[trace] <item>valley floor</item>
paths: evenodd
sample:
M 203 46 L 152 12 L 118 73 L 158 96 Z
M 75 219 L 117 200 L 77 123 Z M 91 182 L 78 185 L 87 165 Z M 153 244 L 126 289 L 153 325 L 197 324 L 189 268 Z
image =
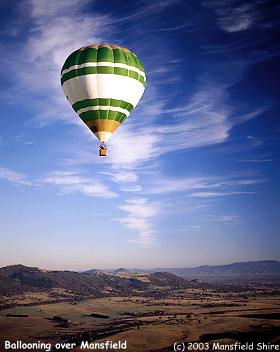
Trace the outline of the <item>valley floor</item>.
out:
M 15 299 L 18 306 L 0 311 L 0 350 L 5 352 L 4 341 L 8 340 L 12 342 L 19 340 L 26 342 L 34 342 L 39 341 L 52 343 L 52 351 L 56 351 L 54 345 L 58 342 L 67 342 L 74 343 L 76 347 L 72 349 L 60 349 L 60 351 L 80 351 L 81 341 L 100 342 L 109 340 L 114 342 L 127 341 L 127 352 L 172 351 L 174 342 L 184 342 L 186 347 L 188 342 L 201 342 L 211 347 L 215 341 L 224 344 L 237 342 L 244 343 L 254 343 L 261 342 L 273 344 L 280 344 L 280 304 L 278 294 L 271 289 L 258 291 L 242 292 L 221 291 L 205 288 L 201 289 L 178 289 L 170 290 L 161 298 L 142 296 L 96 298 L 66 302 L 50 303 L 46 296 L 34 293 Z M 82 349 L 87 352 L 93 349 Z M 20 302 L 28 305 L 20 306 Z M 191 351 L 194 346 L 189 345 Z

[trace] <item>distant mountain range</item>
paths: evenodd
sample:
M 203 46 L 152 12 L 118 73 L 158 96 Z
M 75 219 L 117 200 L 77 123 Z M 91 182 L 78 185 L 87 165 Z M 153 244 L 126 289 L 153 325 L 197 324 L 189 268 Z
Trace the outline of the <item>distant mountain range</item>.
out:
M 120 268 L 115 270 L 114 269 L 113 275 L 124 274 L 130 273 L 130 270 L 124 268 Z
M 267 279 L 280 278 L 280 261 L 272 260 L 268 260 L 264 261 L 257 261 L 241 262 L 225 265 L 208 266 L 208 265 L 191 268 L 156 268 L 147 270 L 143 269 L 128 269 L 120 268 L 116 270 L 100 270 L 102 271 L 117 276 L 124 276 L 124 274 L 133 273 L 142 273 L 149 274 L 157 272 L 168 272 L 179 276 L 189 280 L 196 279 L 202 279 L 206 281 L 230 279 L 235 279 L 239 278 L 244 279 Z M 89 273 L 98 271 L 95 269 L 87 271 Z
M 26 292 L 39 292 L 37 291 L 47 292 L 57 288 L 61 288 L 68 294 L 85 296 L 100 297 L 108 295 L 129 295 L 139 291 L 145 291 L 152 290 L 154 286 L 188 287 L 190 285 L 186 280 L 171 273 L 155 273 L 148 275 L 133 275 L 133 277 L 119 277 L 117 271 L 115 276 L 96 271 L 92 273 L 81 273 L 70 271 L 48 271 L 33 267 L 28 267 L 21 265 L 14 265 L 0 268 L 0 296 L 9 296 L 22 294 Z
M 280 262 L 275 260 L 270 261 L 240 262 L 227 265 L 207 266 L 208 265 L 191 268 L 187 268 L 163 269 L 166 271 L 183 277 L 187 279 L 194 279 L 192 278 L 201 279 L 223 279 L 227 278 L 229 279 L 240 278 L 255 279 L 280 277 Z
M 179 287 L 186 288 L 195 287 L 196 283 L 216 281 L 223 283 L 231 282 L 237 283 L 253 281 L 268 282 L 280 281 L 280 261 L 258 261 L 256 262 L 245 262 L 214 266 L 202 266 L 194 268 L 158 268 L 149 270 L 120 268 L 116 270 L 99 270 L 93 269 L 86 272 L 80 273 L 72 271 L 50 271 L 44 270 L 34 267 L 28 267 L 21 265 L 14 265 L 0 268 L 0 296 L 9 296 L 22 294 L 26 292 L 33 292 L 37 291 L 48 292 L 54 289 L 60 288 L 69 295 L 76 295 L 98 297 L 109 295 L 128 295 L 143 291 L 155 290 L 158 287 Z

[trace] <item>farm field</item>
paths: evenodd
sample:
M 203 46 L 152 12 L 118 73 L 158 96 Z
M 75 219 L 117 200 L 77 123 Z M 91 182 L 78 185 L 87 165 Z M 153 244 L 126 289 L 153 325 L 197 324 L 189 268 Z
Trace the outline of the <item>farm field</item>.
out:
M 272 291 L 266 293 L 262 290 L 253 293 L 243 292 L 222 292 L 212 289 L 172 289 L 162 298 L 142 296 L 94 298 L 76 302 L 66 302 L 39 304 L 35 301 L 33 306 L 29 296 L 29 306 L 18 306 L 0 311 L 0 331 L 1 351 L 5 351 L 4 346 L 4 340 L 15 341 L 34 342 L 38 341 L 49 342 L 53 345 L 57 342 L 74 342 L 77 346 L 71 351 L 79 351 L 81 341 L 98 342 L 109 340 L 114 342 L 121 341 L 127 341 L 127 352 L 172 351 L 172 345 L 176 342 L 212 342 L 217 341 L 225 343 L 234 342 L 261 342 L 280 343 L 280 311 L 279 296 Z M 33 293 L 33 300 L 37 296 Z M 41 294 L 40 300 L 44 299 Z

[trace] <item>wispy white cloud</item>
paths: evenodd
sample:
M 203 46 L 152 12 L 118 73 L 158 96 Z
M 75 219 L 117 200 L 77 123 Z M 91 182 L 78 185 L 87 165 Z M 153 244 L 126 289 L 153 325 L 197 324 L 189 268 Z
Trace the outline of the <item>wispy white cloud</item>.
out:
M 258 109 L 239 116 L 235 113 L 233 109 L 227 101 L 227 94 L 226 87 L 222 86 L 217 86 L 213 87 L 208 85 L 200 88 L 191 98 L 183 100 L 180 105 L 171 108 L 166 107 L 159 109 L 155 108 L 154 114 L 157 118 L 156 123 L 151 122 L 137 126 L 131 121 L 129 125 L 123 126 L 121 130 L 117 132 L 110 142 L 112 149 L 109 156 L 108 161 L 114 165 L 118 165 L 124 167 L 135 166 L 157 158 L 166 153 L 197 148 L 224 143 L 229 139 L 232 129 L 236 126 L 257 117 L 264 112 L 264 109 Z
M 52 185 L 58 187 L 59 193 L 62 194 L 66 194 L 77 193 L 92 197 L 109 198 L 114 198 L 118 196 L 117 194 L 109 189 L 108 186 L 101 182 L 100 180 L 86 177 L 76 172 L 70 171 L 55 171 L 40 180 L 40 184 L 47 184 Z
M 199 29 L 199 27 L 201 27 L 194 23 L 186 22 L 186 23 L 178 25 L 163 27 L 162 27 L 158 30 L 165 32 L 182 31 L 187 32 L 191 32 Z
M 82 45 L 88 45 L 95 42 L 99 42 L 106 36 L 110 35 L 114 27 L 111 23 L 109 27 L 110 20 L 109 16 L 96 12 L 93 14 L 86 9 L 92 2 L 88 0 L 82 1 L 81 0 L 75 1 L 75 6 L 71 3 L 65 0 L 54 2 L 50 5 L 49 1 L 44 0 L 39 2 L 34 0 L 29 3 L 31 10 L 31 19 L 33 22 L 32 33 L 29 37 L 25 50 L 29 53 L 28 58 L 32 64 L 32 69 L 23 71 L 32 84 L 40 84 L 41 88 L 48 87 L 48 89 L 54 88 L 58 86 L 58 79 L 62 65 L 68 55 Z
M 0 179 L 13 183 L 14 185 L 18 185 L 31 186 L 32 184 L 32 182 L 28 180 L 27 176 L 26 175 L 12 170 L 4 167 L 0 167 Z
M 275 2 L 267 0 L 251 1 L 227 0 L 205 0 L 203 5 L 213 10 L 217 17 L 216 18 L 217 24 L 220 28 L 222 30 L 227 33 L 235 33 L 242 32 L 257 28 L 258 30 L 265 31 L 269 30 L 277 26 L 278 18 L 279 5 L 277 1 Z
M 108 162 L 115 166 L 119 165 L 122 167 L 131 166 L 143 163 L 158 156 L 157 146 L 162 138 L 159 135 L 152 133 L 152 131 L 147 128 L 143 128 L 140 130 L 135 130 L 131 127 L 126 126 L 126 128 L 122 128 L 114 137 L 110 142 L 110 154 L 108 158 Z
M 32 139 L 24 135 L 19 135 L 15 137 L 15 140 L 17 143 L 29 145 L 33 145 L 34 143 Z
M 203 198 L 207 198 L 220 197 L 238 195 L 250 194 L 254 194 L 257 192 L 245 191 L 240 191 L 226 192 L 222 192 L 215 191 L 211 192 L 195 192 L 191 194 L 191 196 L 196 197 Z
M 112 171 L 103 171 L 99 173 L 102 175 L 108 176 L 110 180 L 120 185 L 120 190 L 126 192 L 139 192 L 143 190 L 142 186 L 138 184 L 134 183 L 139 180 L 139 176 L 135 171 L 124 169 L 114 169 L 113 167 Z
M 71 108 L 67 103 L 61 89 L 59 80 L 61 68 L 67 56 L 82 45 L 104 42 L 106 37 L 107 41 L 114 29 L 110 16 L 102 14 L 97 11 L 93 13 L 87 9 L 91 4 L 91 0 L 75 1 L 75 5 L 65 0 L 51 2 L 44 0 L 40 1 L 29 0 L 17 5 L 20 18 L 24 18 L 23 24 L 18 20 L 18 33 L 22 33 L 20 25 L 24 26 L 27 19 L 32 30 L 26 31 L 27 37 L 10 51 L 8 43 L 6 50 L 7 55 L 13 55 L 9 61 L 7 57 L 0 60 L 5 60 L 5 69 L 10 68 L 16 78 L 17 84 L 13 87 L 13 91 L 6 92 L 6 98 L 14 100 L 14 96 L 18 96 L 18 102 L 23 95 L 25 104 L 32 94 L 33 115 L 29 122 L 36 127 L 41 127 L 57 121 L 62 121 L 68 123 L 74 123 L 78 121 L 71 112 Z M 16 55 L 17 60 L 13 60 Z
M 95 197 L 105 198 L 105 199 L 118 197 L 118 194 L 115 192 L 110 190 L 108 186 L 98 179 L 84 176 L 81 173 L 73 171 L 55 171 L 51 172 L 47 175 L 38 179 L 30 180 L 27 175 L 15 171 L 4 167 L 0 167 L 0 179 L 7 181 L 15 185 L 29 186 L 40 187 L 49 185 L 57 187 L 59 194 L 69 194 L 78 193 L 86 196 Z
M 251 163 L 255 163 L 272 162 L 273 160 L 273 158 L 263 158 L 265 159 L 260 158 L 257 158 L 253 159 L 241 159 L 237 160 L 238 162 Z
M 155 183 L 153 181 L 151 188 L 148 189 L 148 192 L 155 194 L 173 193 L 174 192 L 188 191 L 196 189 L 200 189 L 216 187 L 214 180 L 209 179 L 206 177 L 190 177 L 178 178 L 174 178 L 158 177 Z
M 142 30 L 142 26 L 141 19 L 145 18 L 149 18 L 154 21 L 154 16 L 159 14 L 159 12 L 163 11 L 179 3 L 181 1 L 177 0 L 156 0 L 152 2 L 138 1 L 138 6 L 134 9 L 135 10 L 126 16 L 123 16 L 118 19 L 115 19 L 115 22 L 126 22 L 128 23 L 134 21 L 136 22 L 136 27 L 139 26 Z
M 222 195 L 230 195 L 243 193 L 245 194 L 248 192 L 244 192 L 244 188 L 253 186 L 254 185 L 265 182 L 265 180 L 259 177 L 251 178 L 252 175 L 248 175 L 238 176 L 230 175 L 227 177 L 215 176 L 192 177 L 174 178 L 158 177 L 156 182 L 152 182 L 150 187 L 146 189 L 148 193 L 157 194 L 161 194 L 177 192 L 192 192 L 195 190 L 204 191 L 192 193 L 192 195 L 197 196 L 204 196 L 206 197 Z
M 128 192 L 139 192 L 143 190 L 143 187 L 140 185 L 130 185 L 132 186 L 121 187 L 121 191 Z
M 216 221 L 224 223 L 230 223 L 237 222 L 239 220 L 239 216 L 236 214 L 227 214 L 216 218 Z
M 99 173 L 110 177 L 111 180 L 117 183 L 129 183 L 134 182 L 138 180 L 138 176 L 135 172 L 128 170 L 114 170 L 112 171 L 104 172 L 104 171 Z
M 240 154 L 240 153 L 245 156 L 247 152 L 251 154 L 252 152 L 256 153 L 260 153 L 259 149 L 263 146 L 263 140 L 259 138 L 254 140 L 250 139 L 247 138 L 245 141 L 244 139 L 239 142 L 234 142 L 230 141 L 229 140 L 227 144 L 221 145 L 218 146 L 220 155 L 221 154 Z
M 217 15 L 217 19 L 219 27 L 224 31 L 229 33 L 233 33 L 247 30 L 251 28 L 257 19 L 258 15 L 255 4 L 251 2 L 247 2 L 241 3 L 236 1 L 228 0 L 216 1 L 205 1 L 204 5 L 210 8 L 212 8 Z
M 188 207 L 184 206 L 184 212 L 189 211 L 210 209 L 208 204 L 197 204 L 195 199 L 210 200 L 213 198 L 217 198 L 241 195 L 252 195 L 257 192 L 251 187 L 265 181 L 254 173 L 245 174 L 241 175 L 231 175 L 223 177 L 219 176 L 204 176 L 176 178 L 168 178 L 157 175 L 157 178 L 146 182 L 146 187 L 142 190 L 142 194 L 148 194 L 161 195 L 172 194 L 175 192 L 182 194 L 184 198 L 188 197 Z M 139 232 L 139 238 L 132 241 L 147 245 L 153 243 L 156 233 L 156 231 L 153 225 L 153 219 L 163 212 L 163 207 L 157 202 L 150 201 L 145 198 L 127 200 L 126 204 L 118 208 L 128 213 L 125 218 L 118 219 L 122 224 L 128 228 Z M 234 214 L 227 214 L 223 216 L 216 217 L 216 221 L 227 223 L 238 220 L 238 215 Z M 198 229 L 200 225 L 192 225 L 189 229 Z M 175 212 L 166 205 L 165 207 L 169 213 Z
M 139 192 L 143 190 L 143 187 L 137 182 L 139 179 L 139 174 L 138 174 L 134 171 L 130 169 L 110 168 L 113 170 L 111 171 L 103 171 L 99 173 L 108 177 L 109 177 L 110 180 L 114 182 L 120 186 L 120 190 L 124 192 Z
M 263 113 L 269 108 L 267 107 L 261 107 L 263 108 L 258 108 L 254 110 L 244 114 L 237 116 L 235 116 L 233 117 L 234 125 L 237 125 L 242 124 L 251 120 L 257 117 Z M 257 140 L 257 138 L 251 136 L 247 136 L 248 139 Z
M 121 223 L 126 227 L 132 230 L 136 230 L 138 233 L 138 238 L 134 239 L 130 241 L 136 243 L 147 246 L 153 245 L 154 241 L 154 237 L 157 232 L 153 224 L 152 220 L 155 216 L 159 214 L 161 207 L 160 203 L 156 202 L 151 202 L 144 198 L 138 198 L 136 199 L 131 199 L 126 201 L 126 204 L 119 206 L 119 209 L 127 213 L 126 217 L 117 219 Z

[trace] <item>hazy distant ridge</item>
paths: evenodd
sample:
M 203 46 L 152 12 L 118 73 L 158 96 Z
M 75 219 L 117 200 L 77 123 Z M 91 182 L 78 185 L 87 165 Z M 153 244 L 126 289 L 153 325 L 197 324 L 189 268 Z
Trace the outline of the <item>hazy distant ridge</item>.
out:
M 269 260 L 267 261 L 261 261 L 239 262 L 226 265 L 222 265 L 210 266 L 206 265 L 193 268 L 167 268 L 163 269 L 157 268 L 156 271 L 161 271 L 163 270 L 187 278 L 212 278 L 239 277 L 255 278 L 262 277 L 280 277 L 280 262 L 275 260 Z
M 149 270 L 139 268 L 135 269 L 125 269 L 121 268 L 116 270 L 100 270 L 115 275 L 125 271 L 133 273 L 137 272 L 149 274 L 157 272 L 168 272 L 183 277 L 187 279 L 209 279 L 214 278 L 218 279 L 243 277 L 244 278 L 262 278 L 260 277 L 269 278 L 276 278 L 280 277 L 280 261 L 274 260 L 266 260 L 262 261 L 257 261 L 239 262 L 226 265 L 220 265 L 210 266 L 206 265 L 192 268 L 161 268 L 147 269 Z M 87 273 L 92 273 L 96 272 L 96 268 L 91 270 L 87 271 Z
M 100 272 L 88 273 L 81 273 L 70 271 L 48 271 L 33 267 L 28 267 L 21 265 L 14 265 L 0 268 L 0 296 L 9 296 L 29 292 L 42 291 L 46 292 L 56 288 L 61 288 L 76 295 L 100 297 L 108 295 L 129 295 L 139 290 L 143 291 L 151 289 L 155 285 L 159 286 L 186 287 L 190 285 L 187 280 L 170 273 L 156 273 L 149 275 L 142 275 L 139 279 L 136 274 L 135 277 L 121 277 L 117 276 L 118 270 L 115 275 L 111 275 Z M 127 273 L 124 268 L 120 273 Z
M 194 268 L 158 268 L 149 270 L 120 268 L 115 270 L 99 270 L 93 269 L 83 273 L 71 271 L 50 271 L 44 270 L 34 267 L 28 267 L 21 265 L 13 265 L 0 268 L 0 296 L 19 294 L 29 291 L 48 291 L 54 288 L 61 288 L 70 292 L 76 295 L 89 295 L 97 297 L 115 294 L 132 294 L 136 290 L 145 291 L 157 286 L 186 287 L 192 287 L 193 283 L 187 280 L 200 280 L 204 282 L 215 280 L 222 282 L 233 280 L 232 282 L 237 282 L 255 280 L 259 280 L 265 282 L 279 282 L 280 278 L 280 261 L 271 260 L 269 261 L 245 262 L 235 263 L 227 265 L 207 266 L 202 266 Z

